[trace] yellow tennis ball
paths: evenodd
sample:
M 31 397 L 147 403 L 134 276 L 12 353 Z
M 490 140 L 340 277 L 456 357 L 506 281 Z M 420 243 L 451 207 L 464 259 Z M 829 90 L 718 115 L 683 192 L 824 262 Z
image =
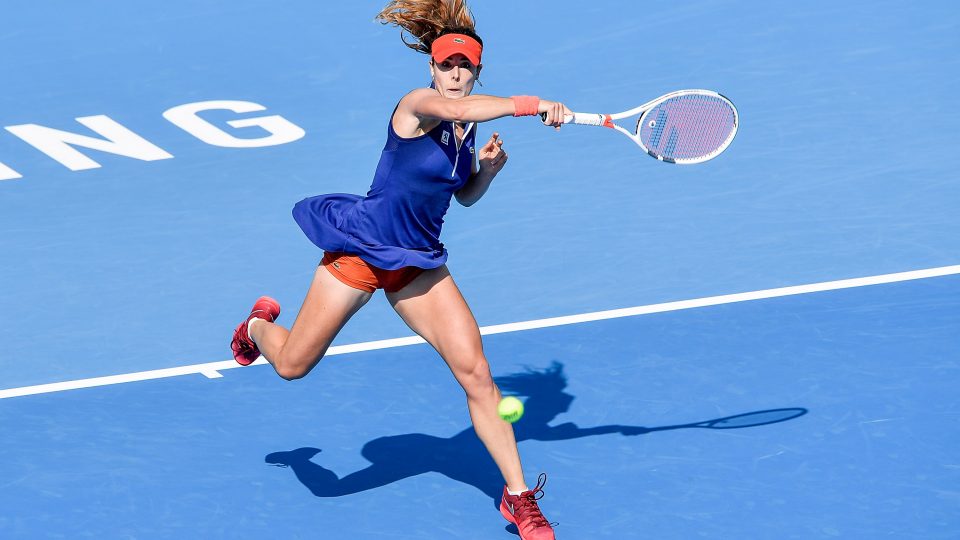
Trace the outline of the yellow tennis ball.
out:
M 499 416 L 504 420 L 510 423 L 514 423 L 520 419 L 524 413 L 524 406 L 521 400 L 513 396 L 508 396 L 503 398 L 499 403 L 497 409 Z

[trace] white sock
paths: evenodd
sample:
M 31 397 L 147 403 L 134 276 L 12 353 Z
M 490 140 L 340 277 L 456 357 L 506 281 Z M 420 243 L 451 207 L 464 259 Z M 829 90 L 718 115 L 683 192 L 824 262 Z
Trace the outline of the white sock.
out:
M 519 491 L 515 492 L 510 490 L 509 489 L 508 487 L 507 491 L 509 495 L 514 496 L 519 496 L 524 491 Z
M 253 338 L 251 332 L 251 326 L 254 321 L 260 320 L 262 319 L 254 317 L 250 319 L 247 324 L 247 328 L 248 336 L 249 337 L 252 342 Z

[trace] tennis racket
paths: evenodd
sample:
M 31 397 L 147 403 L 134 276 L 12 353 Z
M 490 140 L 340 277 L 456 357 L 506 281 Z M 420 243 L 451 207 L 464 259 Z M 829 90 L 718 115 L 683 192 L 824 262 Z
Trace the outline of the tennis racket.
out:
M 717 156 L 727 148 L 735 137 L 739 122 L 737 110 L 730 100 L 718 93 L 707 90 L 682 90 L 669 93 L 638 107 L 616 114 L 578 113 L 565 116 L 564 123 L 599 126 L 615 129 L 630 138 L 649 155 L 663 162 L 681 164 L 692 164 L 705 162 Z M 613 122 L 640 114 L 633 132 Z

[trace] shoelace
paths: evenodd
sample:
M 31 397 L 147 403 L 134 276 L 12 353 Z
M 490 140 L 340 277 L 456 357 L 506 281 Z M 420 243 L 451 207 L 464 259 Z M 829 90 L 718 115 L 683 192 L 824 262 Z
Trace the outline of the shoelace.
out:
M 546 473 L 541 473 L 538 478 L 538 482 L 534 489 L 524 493 L 518 499 L 515 512 L 518 522 L 527 522 L 534 527 L 540 527 L 547 526 L 550 524 L 543 515 L 539 508 L 537 501 L 544 496 L 543 488 L 546 482 Z

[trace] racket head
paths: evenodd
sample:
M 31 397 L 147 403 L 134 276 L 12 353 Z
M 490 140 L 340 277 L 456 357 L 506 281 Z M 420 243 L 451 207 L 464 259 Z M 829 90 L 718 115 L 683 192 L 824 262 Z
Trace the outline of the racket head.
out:
M 736 135 L 739 122 L 737 110 L 731 101 L 719 93 L 707 90 L 684 90 L 665 95 L 650 103 L 638 120 L 635 138 L 639 145 L 652 157 L 665 162 L 680 164 L 702 163 L 716 157 L 728 147 Z

